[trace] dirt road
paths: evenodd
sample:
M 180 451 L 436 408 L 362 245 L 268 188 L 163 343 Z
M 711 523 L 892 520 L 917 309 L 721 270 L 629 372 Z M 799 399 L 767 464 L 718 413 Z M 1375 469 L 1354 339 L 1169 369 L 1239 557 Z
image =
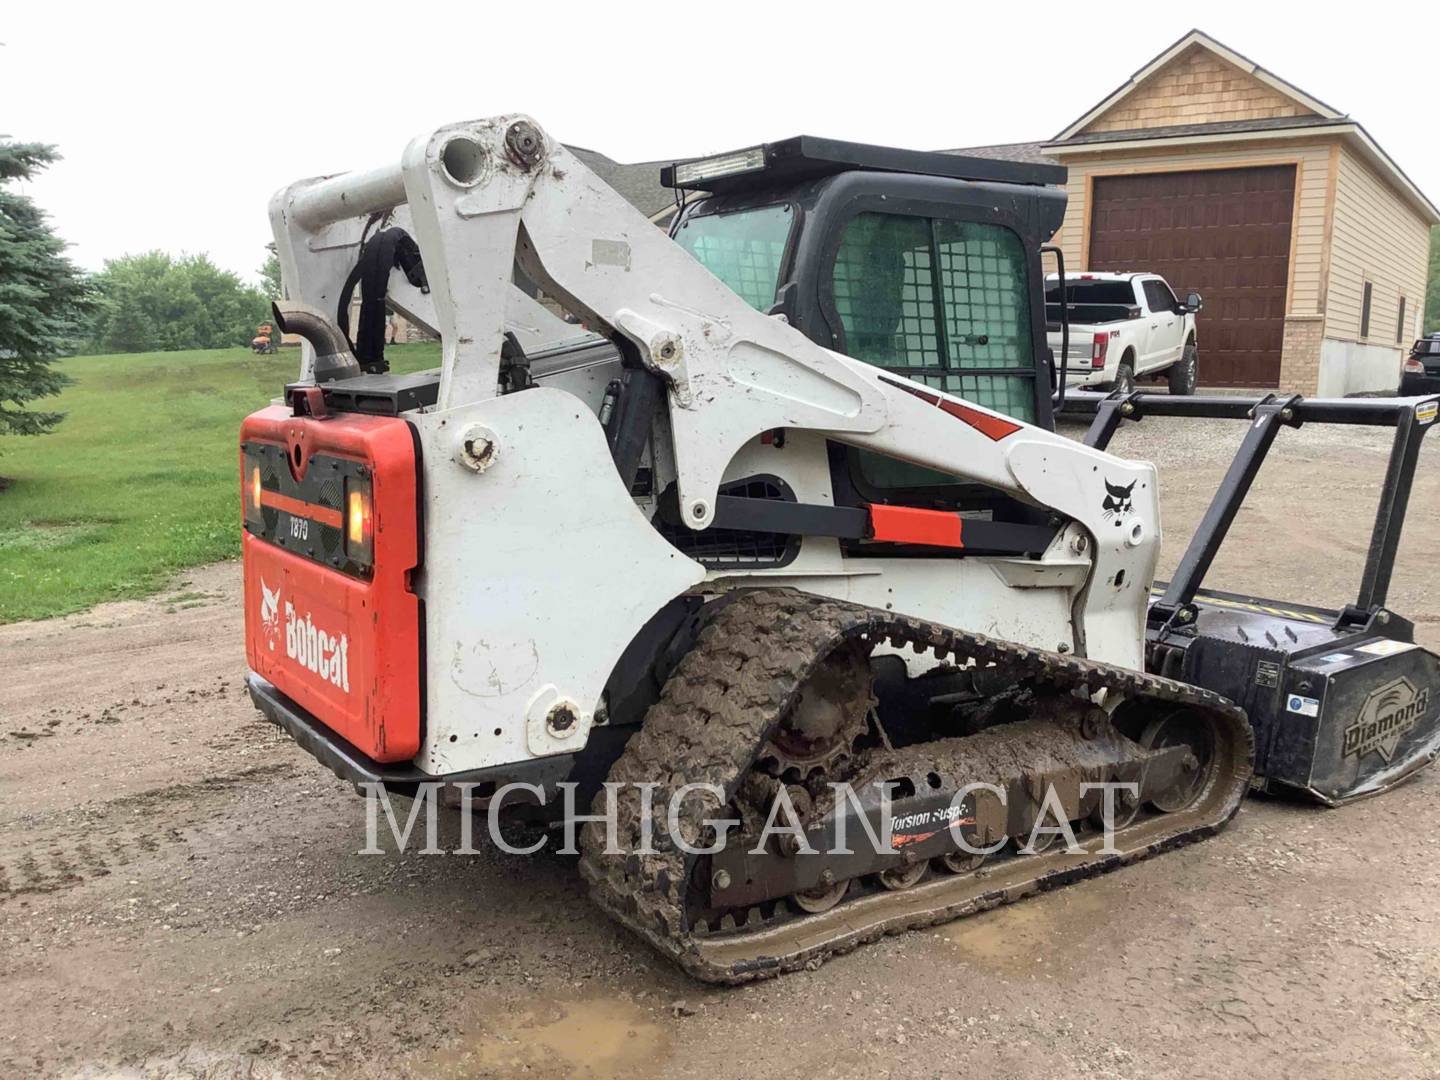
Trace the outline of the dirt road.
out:
M 747 1077 L 907 1076 L 1432 1076 L 1440 1072 L 1440 929 L 1433 912 L 1440 881 L 1440 771 L 1383 798 L 1335 812 L 1252 799 L 1223 837 L 1079 885 L 932 931 L 889 939 L 811 972 L 728 992 L 689 983 L 588 907 L 572 861 L 558 857 L 364 856 L 364 803 L 257 715 L 243 696 L 238 566 L 227 564 L 192 573 L 163 597 L 0 632 L 0 1074 L 242 1076 L 330 1074 Z M 1288 431 L 1210 584 L 1286 598 L 1339 602 L 1357 579 L 1385 454 L 1383 435 Z M 1153 422 L 1117 439 L 1114 449 L 1161 464 L 1169 568 L 1241 435 L 1236 427 Z M 1440 648 L 1440 595 L 1425 562 L 1440 544 L 1440 441 L 1427 448 L 1391 604 L 1419 621 L 1421 640 Z

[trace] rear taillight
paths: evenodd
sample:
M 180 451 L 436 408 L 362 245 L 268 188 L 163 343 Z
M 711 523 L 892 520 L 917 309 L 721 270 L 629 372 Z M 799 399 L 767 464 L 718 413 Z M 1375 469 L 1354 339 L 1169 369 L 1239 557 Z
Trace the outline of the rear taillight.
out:
M 1108 348 L 1109 336 L 1108 332 L 1094 334 L 1092 348 L 1092 369 L 1101 369 L 1105 367 Z
M 262 506 L 262 484 L 260 463 L 248 454 L 242 454 L 242 499 L 245 522 L 258 524 L 263 521 Z
M 1410 357 L 1405 360 L 1403 369 L 1405 373 L 1423 375 L 1425 372 L 1425 366 L 1421 360 Z
M 373 559 L 373 504 L 371 484 L 368 480 L 351 477 L 346 479 L 344 521 L 346 554 L 354 562 L 366 568 L 371 566 Z

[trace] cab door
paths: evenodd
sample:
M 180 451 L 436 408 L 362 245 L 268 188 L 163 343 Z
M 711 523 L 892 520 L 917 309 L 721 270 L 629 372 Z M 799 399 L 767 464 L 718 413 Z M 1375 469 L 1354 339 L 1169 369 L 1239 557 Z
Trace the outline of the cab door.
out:
M 1035 342 L 1046 342 L 1033 298 L 1038 280 L 1038 259 L 1009 224 L 960 213 L 899 213 L 883 203 L 856 209 L 836 231 L 836 241 L 821 287 L 822 303 L 838 332 L 833 345 L 849 355 L 1032 424 L 1049 425 L 1049 386 L 1039 378 Z
M 1176 299 L 1166 283 L 1158 278 L 1146 278 L 1139 281 L 1148 314 L 1146 324 L 1148 333 L 1146 369 L 1168 366 L 1179 360 L 1182 356 L 1184 321 L 1178 312 Z

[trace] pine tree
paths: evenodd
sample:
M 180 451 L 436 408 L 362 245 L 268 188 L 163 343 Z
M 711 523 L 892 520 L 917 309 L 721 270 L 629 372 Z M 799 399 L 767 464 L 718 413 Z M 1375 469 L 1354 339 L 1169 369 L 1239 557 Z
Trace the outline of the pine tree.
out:
M 29 178 L 59 158 L 53 146 L 0 141 L 0 434 L 39 434 L 48 431 L 63 418 L 63 413 L 28 410 L 25 406 L 34 400 L 57 394 L 69 379 L 49 365 L 72 347 L 89 302 L 89 288 L 79 271 L 64 255 L 64 244 L 52 231 L 43 212 L 26 197 L 5 188 L 6 182 Z

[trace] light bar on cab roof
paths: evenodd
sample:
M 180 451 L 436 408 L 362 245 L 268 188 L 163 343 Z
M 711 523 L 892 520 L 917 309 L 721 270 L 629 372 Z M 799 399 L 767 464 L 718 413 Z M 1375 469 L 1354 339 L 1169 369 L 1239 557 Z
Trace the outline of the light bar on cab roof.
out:
M 674 182 L 678 185 L 701 183 L 722 177 L 763 170 L 766 164 L 764 146 L 757 146 L 744 150 L 675 165 Z

